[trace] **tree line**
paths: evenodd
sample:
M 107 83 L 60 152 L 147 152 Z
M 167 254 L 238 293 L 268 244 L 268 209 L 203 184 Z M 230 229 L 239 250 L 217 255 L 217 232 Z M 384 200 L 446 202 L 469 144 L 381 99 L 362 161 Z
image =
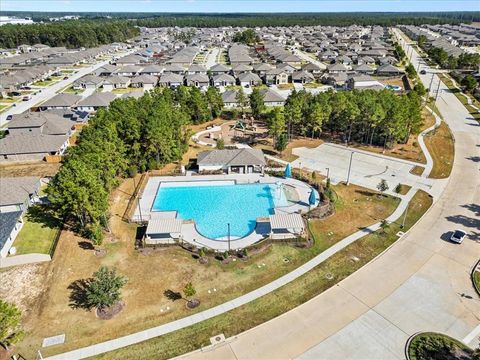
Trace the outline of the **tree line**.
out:
M 77 146 L 70 147 L 59 171 L 49 184 L 47 191 L 52 209 L 72 224 L 77 231 L 96 242 L 101 242 L 104 228 L 108 228 L 108 197 L 111 190 L 118 185 L 118 177 L 133 176 L 138 172 L 159 168 L 165 164 L 180 160 L 188 148 L 189 132 L 188 125 L 207 121 L 219 115 L 223 104 L 219 91 L 212 87 L 204 94 L 197 88 L 180 87 L 176 90 L 158 88 L 138 99 L 133 98 L 117 99 L 111 103 L 108 109 L 100 109 L 81 132 Z
M 73 20 L 40 24 L 18 25 L 8 24 L 0 27 L 0 48 L 15 48 L 23 44 L 27 44 L 31 45 L 39 43 L 54 47 L 58 47 L 63 46 L 69 48 L 90 47 L 94 47 L 115 42 L 123 42 L 140 34 L 139 29 L 134 26 L 132 22 L 124 20 L 117 20 L 100 19 L 96 20 Z
M 377 145 L 387 147 L 395 143 L 406 143 L 411 134 L 418 134 L 423 123 L 421 114 L 422 104 L 421 98 L 415 90 L 405 95 L 397 95 L 389 90 L 376 91 L 372 90 L 341 92 L 328 91 L 314 95 L 303 91 L 293 91 L 287 99 L 283 110 L 277 107 L 267 117 L 267 122 L 270 132 L 278 151 L 293 135 L 318 137 L 325 131 L 337 137 L 348 143 L 352 141 L 372 145 Z M 280 141 L 280 146 L 276 143 Z

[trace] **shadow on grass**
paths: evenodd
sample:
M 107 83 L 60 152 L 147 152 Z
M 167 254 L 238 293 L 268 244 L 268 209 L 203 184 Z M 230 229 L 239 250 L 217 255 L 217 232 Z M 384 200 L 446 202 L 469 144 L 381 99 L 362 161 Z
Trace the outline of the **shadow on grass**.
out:
M 44 227 L 47 227 L 52 229 L 56 228 L 60 228 L 63 222 L 57 217 L 55 215 L 51 209 L 47 206 L 43 205 L 34 205 L 29 208 L 26 216 L 29 221 L 43 224 Z
M 87 301 L 87 296 L 86 291 L 88 287 L 92 280 L 93 279 L 82 279 L 72 282 L 67 288 L 72 291 L 69 297 L 69 302 L 70 300 L 69 306 L 73 309 L 81 309 L 90 310 L 90 306 L 88 306 Z
M 164 291 L 164 296 L 168 298 L 169 300 L 174 301 L 182 299 L 182 296 L 180 292 L 176 292 L 172 290 L 169 289 Z

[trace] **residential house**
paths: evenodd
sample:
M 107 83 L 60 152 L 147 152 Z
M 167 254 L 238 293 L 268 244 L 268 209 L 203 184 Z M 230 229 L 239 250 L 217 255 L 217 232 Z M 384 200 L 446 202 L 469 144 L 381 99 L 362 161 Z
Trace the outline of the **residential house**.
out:
M 229 73 L 231 69 L 229 66 L 222 64 L 214 64 L 209 70 L 210 72 L 213 76 L 218 75 L 225 74 Z
M 199 74 L 206 75 L 207 73 L 207 68 L 202 65 L 197 64 L 193 64 L 187 69 L 186 74 L 188 75 Z
M 146 74 L 143 74 L 133 77 L 131 81 L 131 86 L 134 87 L 141 87 L 147 90 L 153 89 L 157 84 L 159 79 L 155 76 Z
M 41 134 L 50 135 L 65 135 L 69 136 L 73 133 L 76 122 L 75 122 L 68 118 L 62 116 L 53 111 L 45 111 L 41 112 L 28 112 L 20 114 L 16 114 L 12 116 L 12 120 L 8 121 L 8 136 L 21 135 L 37 135 Z
M 85 89 L 95 89 L 100 87 L 103 83 L 104 79 L 98 76 L 94 75 L 87 75 L 75 81 L 72 86 L 74 90 Z
M 106 78 L 103 82 L 102 86 L 105 92 L 106 91 L 111 91 L 115 89 L 126 88 L 130 85 L 131 81 L 131 79 L 126 77 L 115 75 Z
M 297 83 L 305 84 L 306 83 L 310 83 L 315 81 L 315 77 L 310 73 L 306 71 L 302 70 L 303 71 L 298 71 L 293 73 L 292 76 L 292 82 Z
M 279 94 L 275 91 L 271 89 L 263 89 L 259 91 L 263 98 L 265 106 L 269 107 L 282 106 L 285 104 L 285 99 Z
M 0 161 L 19 161 L 40 160 L 44 159 L 46 155 L 62 155 L 68 146 L 69 144 L 69 136 L 65 135 L 51 135 L 39 134 L 37 135 L 23 134 L 17 135 L 8 135 L 4 138 L 0 140 Z
M 242 73 L 237 76 L 240 85 L 246 87 L 252 86 L 256 86 L 262 84 L 262 81 L 258 75 L 254 73 Z
M 38 192 L 40 188 L 40 177 L 0 177 L 0 257 L 5 258 L 8 254 L 16 237 L 20 231 L 23 225 L 23 221 L 22 216 L 31 204 L 37 200 Z
M 46 101 L 40 105 L 40 109 L 44 110 L 53 109 L 71 109 L 81 100 L 81 96 L 73 94 L 67 93 L 59 93 L 52 98 Z
M 370 66 L 366 64 L 362 64 L 355 67 L 354 70 L 356 73 L 363 74 L 371 75 L 375 73 L 375 69 Z
M 224 73 L 222 74 L 214 75 L 212 78 L 212 85 L 217 87 L 235 85 L 236 83 L 235 78 L 228 74 Z
M 137 75 L 142 69 L 142 67 L 135 65 L 127 65 L 116 69 L 114 74 L 119 76 L 128 77 L 132 77 Z
M 397 68 L 392 65 L 388 64 L 385 64 L 380 66 L 376 69 L 376 73 L 377 75 L 388 76 L 397 76 L 403 74 L 403 73 L 404 72 Z
M 210 81 L 207 75 L 198 73 L 199 74 L 189 74 L 185 76 L 186 85 L 189 86 L 194 86 L 199 88 L 208 87 Z
M 221 94 L 224 105 L 225 108 L 229 109 L 238 107 L 237 93 L 239 93 L 235 90 L 227 90 Z
M 160 86 L 164 86 L 174 88 L 183 85 L 184 79 L 183 75 L 178 74 L 174 73 L 164 73 L 160 76 L 159 85 Z
M 164 67 L 160 65 L 154 64 L 144 67 L 141 71 L 140 69 L 139 74 L 143 75 L 143 74 L 155 76 L 159 76 L 163 73 L 164 69 Z
M 77 110 L 81 111 L 92 112 L 96 111 L 100 108 L 107 108 L 112 101 L 116 99 L 116 95 L 110 92 L 96 92 L 91 95 L 80 101 L 76 106 Z
M 367 75 L 356 75 L 349 77 L 346 82 L 346 85 L 348 89 L 353 90 L 363 90 L 367 89 L 380 90 L 384 89 L 384 85 L 378 81 L 371 77 Z
M 287 84 L 289 81 L 289 73 L 286 71 L 282 69 L 278 68 L 273 68 L 271 69 L 266 71 L 264 76 L 265 82 L 266 84 L 271 85 L 278 85 Z

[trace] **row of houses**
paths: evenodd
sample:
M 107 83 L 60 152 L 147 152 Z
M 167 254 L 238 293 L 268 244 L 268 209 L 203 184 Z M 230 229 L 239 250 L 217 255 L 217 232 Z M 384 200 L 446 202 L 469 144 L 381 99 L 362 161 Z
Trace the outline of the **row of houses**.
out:
M 409 37 L 414 40 L 417 40 L 421 35 L 426 37 L 426 41 L 425 46 L 428 48 L 432 47 L 437 48 L 443 49 L 449 56 L 457 57 L 461 55 L 464 51 L 446 38 L 437 34 L 435 34 L 425 28 L 417 26 L 409 25 L 407 26 L 400 26 L 401 30 Z
M 53 66 L 47 65 L 38 65 L 5 72 L 0 78 L 0 91 L 2 96 L 4 97 L 8 96 L 8 93 L 31 85 L 35 82 L 44 80 L 58 73 L 58 68 Z

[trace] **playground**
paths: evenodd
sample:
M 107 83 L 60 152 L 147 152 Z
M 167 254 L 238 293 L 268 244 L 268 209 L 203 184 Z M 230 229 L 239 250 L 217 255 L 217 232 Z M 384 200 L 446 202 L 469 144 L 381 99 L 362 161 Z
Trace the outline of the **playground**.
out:
M 199 132 L 193 136 L 194 141 L 195 141 L 202 145 L 208 145 L 216 148 L 216 146 L 218 139 L 223 139 L 225 145 L 227 146 L 239 143 L 251 145 L 261 140 L 268 138 L 268 130 L 265 124 L 256 120 L 252 117 L 242 116 L 242 118 L 234 120 L 230 120 L 220 125 L 208 127 L 204 130 Z

